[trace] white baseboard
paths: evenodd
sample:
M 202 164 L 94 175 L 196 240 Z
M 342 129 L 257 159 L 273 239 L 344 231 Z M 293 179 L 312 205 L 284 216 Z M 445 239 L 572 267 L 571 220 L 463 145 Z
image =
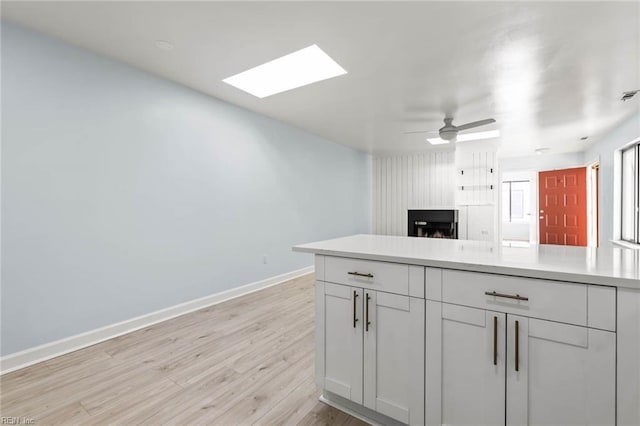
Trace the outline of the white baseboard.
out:
M 319 399 L 319 400 L 324 403 L 348 414 L 372 426 L 406 426 L 405 424 L 400 422 L 385 415 L 370 409 L 324 390 Z
M 5 356 L 0 359 L 0 375 L 13 371 L 71 352 L 90 346 L 115 337 L 210 306 L 288 281 L 295 278 L 314 272 L 314 267 L 310 266 L 231 289 L 183 303 L 117 323 L 55 341 Z
M 325 404 L 344 412 L 349 415 L 358 419 L 372 426 L 384 426 L 383 424 L 375 422 L 374 420 L 367 417 L 357 412 L 346 407 L 336 403 L 328 399 L 323 395 L 319 396 L 319 401 L 325 403 Z

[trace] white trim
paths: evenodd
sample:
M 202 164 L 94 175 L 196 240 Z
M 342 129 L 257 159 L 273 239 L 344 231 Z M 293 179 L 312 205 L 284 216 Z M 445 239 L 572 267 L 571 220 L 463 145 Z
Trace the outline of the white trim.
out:
M 599 156 L 595 159 L 586 163 L 587 191 L 587 225 L 588 229 L 587 242 L 587 247 L 599 247 L 599 218 L 600 214 L 599 209 L 599 182 L 595 178 L 595 169 L 599 170 L 600 162 Z
M 334 402 L 328 399 L 323 395 L 319 396 L 319 401 L 329 406 L 337 409 L 347 414 L 373 426 L 385 426 L 380 423 L 375 422 L 374 420 L 344 406 Z
M 613 199 L 612 234 L 613 240 L 621 240 L 621 226 L 622 198 L 621 193 L 622 189 L 621 182 L 622 164 L 621 153 L 621 149 L 616 149 L 613 153 Z
M 633 139 L 632 141 L 625 144 L 620 148 L 618 150 L 622 151 L 622 150 L 638 143 L 640 143 L 640 137 Z
M 17 370 L 67 353 L 72 352 L 139 329 L 223 302 L 291 280 L 314 272 L 314 266 L 309 266 L 304 268 L 244 285 L 166 308 L 120 322 L 38 346 L 5 356 L 0 358 L 1 374 Z
M 622 240 L 610 240 L 612 244 L 625 248 L 635 250 L 640 250 L 640 245 L 626 241 Z
M 530 184 L 529 192 L 530 216 L 528 234 L 528 243 L 537 244 L 539 240 L 539 184 L 538 182 L 539 170 L 535 168 L 528 168 L 526 169 L 515 169 L 500 171 L 498 186 L 499 186 L 498 193 L 498 215 L 499 241 L 510 241 L 504 239 L 503 232 L 504 222 L 502 216 L 503 201 L 502 186 L 503 182 L 511 180 L 528 180 Z M 509 177 L 514 175 L 518 177 Z
M 640 137 L 633 140 L 614 150 L 614 170 L 613 181 L 614 187 L 613 218 L 612 222 L 613 228 L 612 234 L 613 238 L 612 242 L 615 244 L 619 242 L 625 243 L 622 240 L 622 221 L 621 223 L 622 210 L 622 151 L 629 147 L 640 143 Z M 633 243 L 627 243 L 632 245 L 631 247 L 620 244 L 628 248 L 635 248 Z
M 353 417 L 373 426 L 404 426 L 405 424 L 385 415 L 335 394 L 331 393 L 324 389 L 323 392 L 319 398 L 319 401 L 323 403 L 346 413 Z

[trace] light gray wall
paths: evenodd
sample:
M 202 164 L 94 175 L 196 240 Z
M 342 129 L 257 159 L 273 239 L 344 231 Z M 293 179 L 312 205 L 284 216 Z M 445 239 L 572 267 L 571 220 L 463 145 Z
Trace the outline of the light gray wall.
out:
M 310 256 L 290 252 L 293 244 L 371 231 L 371 160 L 370 156 L 69 45 L 3 22 L 2 25 L 2 355 L 11 353 L 313 264 Z M 268 264 L 262 264 L 262 254 L 268 255 Z
M 567 168 L 584 166 L 584 152 L 572 152 L 570 153 L 562 153 L 524 156 L 520 157 L 507 157 L 499 159 L 500 171 L 511 171 L 530 170 L 541 171 Z
M 635 113 L 609 133 L 591 146 L 585 153 L 585 161 L 589 163 L 598 158 L 600 163 L 599 180 L 599 222 L 600 242 L 601 246 L 611 246 L 610 240 L 613 238 L 614 188 L 614 152 L 640 136 L 640 112 L 636 111 Z M 629 102 L 638 102 L 636 99 Z

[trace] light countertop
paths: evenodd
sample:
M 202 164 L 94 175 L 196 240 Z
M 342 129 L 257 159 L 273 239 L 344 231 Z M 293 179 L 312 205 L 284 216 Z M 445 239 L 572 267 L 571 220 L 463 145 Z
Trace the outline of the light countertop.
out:
M 567 246 L 524 244 L 505 245 L 488 242 L 374 235 L 356 235 L 347 237 L 293 246 L 294 251 L 325 255 L 356 258 L 480 272 L 486 272 L 519 276 L 614 286 L 625 288 L 640 289 L 640 251 L 623 248 L 594 248 Z

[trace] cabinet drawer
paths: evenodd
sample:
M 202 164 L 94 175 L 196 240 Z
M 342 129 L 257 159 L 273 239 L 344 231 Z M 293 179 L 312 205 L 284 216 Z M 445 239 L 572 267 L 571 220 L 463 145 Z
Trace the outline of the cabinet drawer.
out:
M 409 265 L 347 258 L 331 257 L 327 256 L 325 259 L 325 281 L 370 289 L 404 295 L 409 295 Z
M 588 327 L 601 329 L 611 331 L 616 331 L 616 289 L 612 287 L 608 287 L 593 285 L 588 285 Z
M 587 285 L 583 284 L 558 282 L 546 280 L 450 270 L 443 270 L 442 300 L 446 302 L 519 315 L 556 321 L 578 325 L 587 326 Z M 499 295 L 485 295 L 494 292 Z M 506 296 L 515 296 L 519 298 L 511 298 Z

